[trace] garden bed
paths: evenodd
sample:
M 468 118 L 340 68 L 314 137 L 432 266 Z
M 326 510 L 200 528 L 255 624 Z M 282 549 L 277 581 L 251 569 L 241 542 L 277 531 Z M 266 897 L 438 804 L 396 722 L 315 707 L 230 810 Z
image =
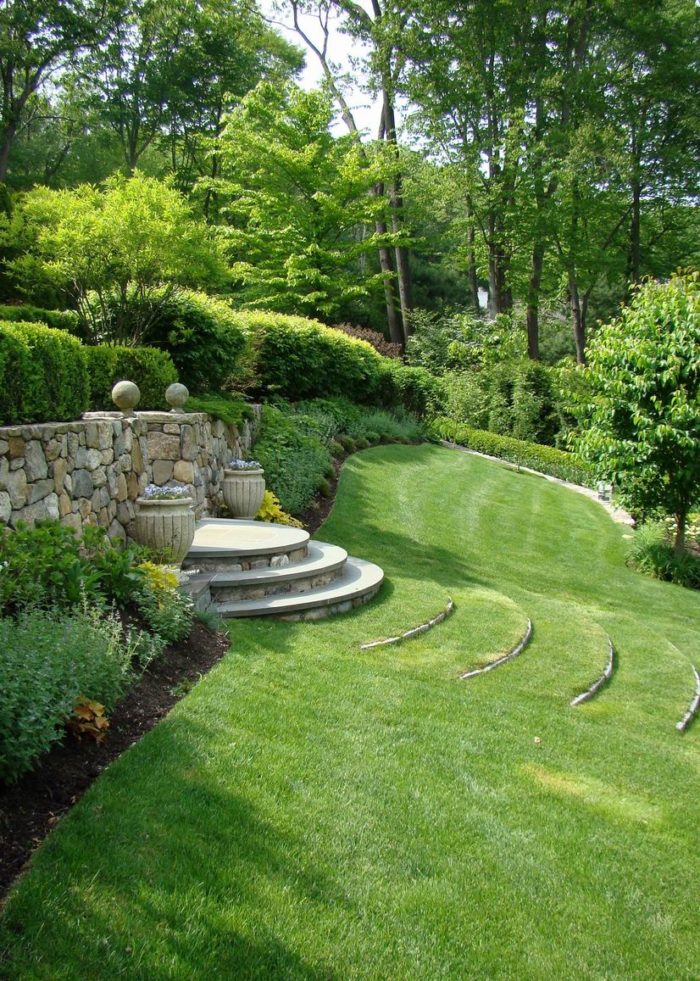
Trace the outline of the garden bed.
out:
M 168 647 L 162 657 L 152 663 L 138 682 L 121 701 L 111 716 L 107 738 L 101 746 L 86 738 L 81 741 L 69 735 L 62 743 L 55 745 L 38 766 L 14 785 L 0 789 L 0 897 L 4 896 L 14 880 L 22 871 L 32 853 L 62 816 L 76 803 L 106 766 L 153 728 L 191 688 L 227 651 L 230 642 L 225 634 L 212 632 L 201 623 L 195 622 L 187 640 Z

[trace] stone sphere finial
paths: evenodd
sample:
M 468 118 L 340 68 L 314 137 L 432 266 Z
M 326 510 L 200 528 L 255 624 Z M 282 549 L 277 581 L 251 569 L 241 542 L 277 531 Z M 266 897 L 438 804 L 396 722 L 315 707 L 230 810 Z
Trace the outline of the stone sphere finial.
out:
M 171 407 L 171 412 L 178 413 L 182 412 L 185 404 L 189 396 L 189 391 L 185 385 L 176 382 L 172 384 L 166 389 L 165 396 L 166 400 Z
M 125 417 L 131 417 L 135 415 L 134 410 L 140 400 L 141 394 L 137 385 L 131 381 L 125 380 L 117 383 L 113 388 L 111 393 L 113 402 L 122 412 Z

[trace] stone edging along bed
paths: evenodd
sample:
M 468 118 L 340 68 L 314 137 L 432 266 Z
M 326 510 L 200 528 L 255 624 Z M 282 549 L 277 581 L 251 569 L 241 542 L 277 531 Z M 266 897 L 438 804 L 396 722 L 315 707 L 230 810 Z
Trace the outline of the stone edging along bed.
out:
M 448 602 L 443 610 L 430 620 L 416 627 L 410 629 L 396 636 L 366 643 L 360 645 L 360 650 L 368 650 L 383 646 L 392 645 L 396 644 L 424 633 L 445 620 L 453 611 L 455 607 L 453 600 L 448 597 Z
M 616 660 L 615 655 L 615 649 L 611 639 L 608 636 L 609 649 L 607 662 L 603 673 L 585 690 L 574 698 L 569 704 L 573 707 L 577 706 L 593 698 L 607 682 L 611 679 L 615 669 Z
M 677 730 L 682 733 L 686 730 L 700 709 L 700 675 L 696 667 L 692 666 L 696 682 L 696 687 L 694 696 L 686 712 L 681 720 L 676 725 Z
M 482 667 L 468 671 L 460 675 L 460 680 L 466 680 L 486 673 L 514 659 L 522 653 L 528 645 L 532 637 L 533 631 L 533 623 L 529 618 L 525 633 L 518 643 L 507 653 Z

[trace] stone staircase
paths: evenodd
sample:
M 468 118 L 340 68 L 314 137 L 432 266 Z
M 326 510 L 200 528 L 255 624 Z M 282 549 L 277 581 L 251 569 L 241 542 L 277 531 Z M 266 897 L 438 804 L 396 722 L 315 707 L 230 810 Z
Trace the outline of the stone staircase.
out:
M 369 601 L 377 592 L 383 580 L 383 571 L 377 565 L 351 556 L 341 547 L 311 539 L 307 531 L 258 521 L 222 519 L 205 519 L 197 523 L 193 544 L 183 564 L 183 569 L 192 571 L 189 581 L 190 593 L 198 609 L 210 609 L 227 618 L 268 615 L 289 619 L 316 619 L 348 611 Z

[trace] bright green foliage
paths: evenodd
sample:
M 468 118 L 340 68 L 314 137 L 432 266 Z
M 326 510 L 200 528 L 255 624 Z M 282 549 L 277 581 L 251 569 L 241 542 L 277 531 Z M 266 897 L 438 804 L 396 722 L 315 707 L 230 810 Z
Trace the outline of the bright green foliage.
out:
M 0 617 L 0 782 L 12 783 L 32 767 L 37 759 L 62 737 L 64 724 L 70 715 L 79 696 L 98 701 L 111 709 L 128 684 L 134 647 L 134 640 L 124 639 L 120 621 L 116 616 L 104 616 L 87 607 L 77 611 L 36 610 L 21 614 L 17 620 Z
M 344 395 L 353 401 L 371 401 L 377 392 L 383 360 L 368 343 L 350 337 L 310 319 L 263 312 L 239 312 L 234 314 L 240 324 L 248 329 L 252 337 L 258 383 L 264 393 L 277 394 L 292 400 L 325 395 Z
M 0 420 L 3 424 L 68 420 L 78 417 L 87 409 L 89 402 L 88 372 L 83 348 L 80 341 L 61 330 L 49 328 L 37 323 L 0 322 Z
M 628 563 L 641 572 L 662 580 L 674 582 L 687 587 L 700 589 L 700 557 L 690 552 L 676 552 L 673 547 L 666 526 L 659 522 L 649 522 L 636 529 L 628 555 Z
M 246 338 L 229 306 L 224 302 L 203 293 L 184 289 L 172 290 L 164 288 L 155 291 L 147 304 L 151 309 L 143 336 L 143 342 L 167 351 L 173 359 L 183 383 L 194 393 L 216 391 L 231 385 L 244 371 L 244 355 Z
M 92 526 L 85 527 L 82 539 L 78 538 L 74 531 L 56 521 L 46 520 L 30 526 L 20 522 L 15 530 L 4 529 L 0 537 L 0 561 L 3 573 L 0 579 L 0 614 L 17 613 L 34 606 L 67 608 L 78 606 L 88 594 L 93 602 L 115 602 L 123 608 L 141 587 L 143 575 L 137 568 L 138 549 L 111 542 L 103 529 Z
M 594 486 L 594 471 L 570 453 L 551 447 L 524 441 L 490 432 L 475 429 L 445 417 L 433 419 L 428 430 L 437 438 L 447 440 L 476 451 L 503 459 L 520 466 L 524 466 L 542 473 L 584 486 Z
M 522 359 L 488 366 L 479 371 L 450 372 L 444 376 L 443 381 L 446 390 L 445 411 L 451 417 L 472 427 L 543 444 L 553 444 L 557 438 L 562 422 L 556 385 L 557 369 L 548 368 L 539 363 Z
M 577 444 L 579 450 L 595 467 L 599 475 L 617 484 L 633 508 L 650 511 L 656 509 L 677 519 L 676 547 L 682 551 L 687 515 L 700 496 L 700 275 L 696 274 L 676 275 L 667 283 L 648 282 L 641 287 L 618 319 L 599 330 L 591 344 L 588 377 L 592 398 L 585 407 L 585 417 Z
M 427 414 L 442 401 L 442 387 L 439 380 L 424 369 L 404 365 L 396 359 L 380 356 L 370 344 L 306 318 L 258 311 L 237 311 L 234 315 L 236 321 L 250 338 L 256 384 L 263 395 L 278 395 L 293 401 L 311 397 L 343 396 L 352 401 L 403 407 L 419 415 Z
M 326 94 L 262 83 L 246 96 L 230 116 L 221 141 L 224 178 L 213 185 L 224 198 L 222 212 L 229 222 L 223 229 L 234 276 L 238 285 L 237 300 L 245 306 L 302 314 L 340 318 L 350 305 L 357 306 L 374 292 L 381 291 L 381 276 L 366 269 L 367 257 L 375 254 L 381 237 L 374 232 L 375 222 L 385 211 L 386 201 L 369 193 L 382 176 L 381 159 L 369 160 L 354 136 L 333 137 L 329 131 L 334 110 Z
M 0 321 L 17 321 L 37 323 L 41 323 L 51 328 L 60 329 L 73 333 L 78 333 L 79 319 L 78 315 L 75 311 L 65 310 L 49 310 L 25 304 L 20 305 L 0 305 Z
M 119 345 L 96 345 L 83 348 L 87 359 L 90 384 L 90 410 L 111 410 L 114 406 L 111 397 L 111 390 L 117 381 L 128 380 L 138 385 L 141 395 L 137 409 L 142 410 L 167 408 L 164 394 L 167 387 L 178 380 L 178 373 L 168 352 L 149 347 L 127 347 Z
M 166 643 L 174 643 L 183 639 L 190 633 L 193 617 L 193 605 L 191 599 L 179 591 L 179 577 L 177 568 L 171 568 L 150 562 L 144 562 L 137 567 L 143 578 L 136 599 L 136 604 L 143 619 L 149 628 Z
M 97 341 L 109 340 L 129 344 L 139 343 L 152 317 L 155 298 L 165 299 L 169 291 L 162 291 L 160 283 L 195 285 L 219 282 L 223 276 L 223 265 L 210 231 L 204 223 L 194 219 L 187 201 L 168 184 L 137 174 L 129 179 L 113 176 L 101 187 L 84 184 L 73 190 L 55 191 L 39 187 L 24 196 L 5 232 L 6 241 L 24 252 L 7 266 L 26 292 L 47 282 L 59 288 L 76 304 L 86 335 Z
M 413 332 L 407 343 L 406 356 L 408 363 L 424 367 L 438 374 L 450 369 L 478 368 L 521 358 L 525 353 L 525 333 L 509 314 L 500 314 L 493 320 L 484 319 L 467 312 L 456 312 L 440 314 L 416 309 L 411 316 Z
M 444 399 L 444 388 L 442 380 L 423 368 L 405 365 L 393 359 L 384 359 L 381 368 L 379 397 L 372 401 L 388 407 L 402 408 L 420 417 L 430 416 L 441 410 Z
M 249 404 L 240 396 L 235 393 L 220 395 L 206 393 L 198 396 L 191 396 L 186 403 L 185 409 L 189 412 L 203 412 L 222 421 L 229 426 L 238 426 L 253 414 Z

